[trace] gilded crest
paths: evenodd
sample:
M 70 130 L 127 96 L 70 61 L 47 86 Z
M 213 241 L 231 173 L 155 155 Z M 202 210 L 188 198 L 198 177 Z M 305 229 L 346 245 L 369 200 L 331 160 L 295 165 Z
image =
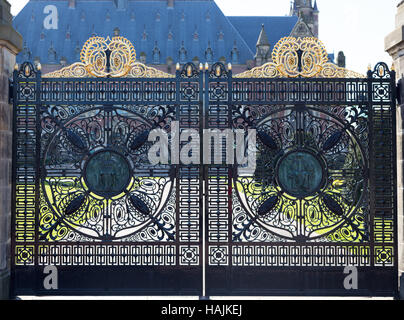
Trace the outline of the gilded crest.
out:
M 105 39 L 101 37 L 93 37 L 88 39 L 81 52 L 81 62 L 86 65 L 86 69 L 89 74 L 96 77 L 122 77 L 126 75 L 130 72 L 131 66 L 136 62 L 136 52 L 132 44 L 128 39 L 121 37 L 114 37 Z
M 257 67 L 235 76 L 237 78 L 294 78 L 301 77 L 310 78 L 314 77 L 323 78 L 365 78 L 362 75 L 337 66 L 333 63 L 329 62 L 326 49 L 322 42 L 316 38 L 312 37 L 301 38 L 289 37 L 285 37 L 278 41 L 272 52 L 272 61 L 260 67 Z
M 136 61 L 136 52 L 132 43 L 126 38 L 118 36 L 111 38 L 105 38 L 96 36 L 88 39 L 81 50 L 80 58 L 81 62 L 75 63 L 62 69 L 45 75 L 45 77 L 52 78 L 59 78 L 70 77 L 74 78 L 93 77 L 107 77 L 116 78 L 120 77 L 145 78 L 155 77 L 166 78 L 172 78 L 173 76 L 154 68 L 149 67 Z

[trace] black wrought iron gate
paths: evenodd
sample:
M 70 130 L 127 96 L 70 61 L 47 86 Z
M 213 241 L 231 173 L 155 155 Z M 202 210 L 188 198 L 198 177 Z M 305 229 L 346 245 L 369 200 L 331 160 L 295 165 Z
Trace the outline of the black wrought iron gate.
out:
M 172 77 L 137 63 L 131 66 L 130 77 L 112 77 L 121 71 L 114 55 L 94 62 L 93 69 L 80 65 L 44 77 L 31 63 L 24 63 L 14 74 L 14 149 L 12 257 L 12 295 L 207 295 L 362 295 L 394 296 L 398 289 L 395 118 L 395 74 L 382 62 L 365 78 L 331 77 L 279 77 L 274 64 L 233 77 L 231 70 L 219 62 L 208 68 L 186 64 Z M 174 155 L 173 149 L 177 144 L 182 150 L 191 140 L 179 138 L 186 128 L 200 134 L 199 146 L 204 150 L 203 136 L 208 128 L 241 132 L 242 156 L 256 150 L 256 161 L 207 163 L 201 151 L 199 163 L 183 164 Z M 168 164 L 151 165 L 148 153 L 153 145 L 147 138 L 154 129 L 165 130 L 169 147 Z M 45 266 L 56 266 L 58 271 L 58 290 L 46 290 L 43 283 Z M 345 267 L 357 267 L 359 279 L 358 291 L 344 288 Z M 108 71 L 105 77 L 92 77 L 97 71 L 98 63 Z M 296 71 L 303 73 L 310 62 L 296 62 Z M 324 73 L 331 67 L 338 76 L 339 68 L 322 65 Z M 257 140 L 244 141 L 249 131 Z M 161 150 L 156 154 L 164 158 Z

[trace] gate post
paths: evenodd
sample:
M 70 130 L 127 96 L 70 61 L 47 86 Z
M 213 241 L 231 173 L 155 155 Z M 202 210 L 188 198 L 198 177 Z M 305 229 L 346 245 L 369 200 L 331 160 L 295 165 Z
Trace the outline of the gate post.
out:
M 401 78 L 399 85 L 397 115 L 397 163 L 398 209 L 398 246 L 399 250 L 398 254 L 399 260 L 399 274 L 401 277 L 400 285 L 401 283 L 401 299 L 404 299 L 404 212 L 404 151 L 403 140 L 404 134 L 404 53 L 404 1 L 401 1 L 397 6 L 397 11 L 395 25 L 396 29 L 385 38 L 385 49 L 390 55 L 393 58 L 397 76 L 397 80 Z
M 10 101 L 9 79 L 12 73 L 16 59 L 16 55 L 22 50 L 22 36 L 13 29 L 12 24 L 12 16 L 10 12 L 10 4 L 5 0 L 0 0 L 0 299 L 7 299 L 9 295 L 10 263 L 10 253 L 9 255 L 10 245 L 11 196 L 12 192 L 11 187 L 12 155 L 12 108 Z

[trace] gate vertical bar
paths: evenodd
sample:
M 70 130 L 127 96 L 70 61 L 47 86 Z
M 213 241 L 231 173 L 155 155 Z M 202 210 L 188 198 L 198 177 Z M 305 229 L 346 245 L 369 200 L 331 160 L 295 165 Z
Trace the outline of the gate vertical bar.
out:
M 395 70 L 390 70 L 390 89 L 392 94 L 391 105 L 393 121 L 393 146 L 394 150 L 393 161 L 393 172 L 394 188 L 393 190 L 394 198 L 393 202 L 394 206 L 394 251 L 395 267 L 397 271 L 397 290 L 395 296 L 396 299 L 399 299 L 400 294 L 399 277 L 399 261 L 400 257 L 399 252 L 399 238 L 398 231 L 399 225 L 398 221 L 399 217 L 398 196 L 398 167 L 397 142 L 397 103 L 397 93 L 396 74 Z
M 371 146 L 370 161 L 372 197 L 372 205 L 371 210 L 372 222 L 371 231 L 372 229 L 371 248 L 372 266 L 377 273 L 380 268 L 389 268 L 395 271 L 391 275 L 391 281 L 397 284 L 392 290 L 391 295 L 398 296 L 398 284 L 397 210 L 397 182 L 396 125 L 396 107 L 395 72 L 389 70 L 388 66 L 384 63 L 378 63 L 373 70 L 369 70 L 368 75 L 368 80 L 370 84 L 369 93 L 369 100 L 371 111 Z
M 30 63 L 23 63 L 18 70 L 14 72 L 14 131 L 13 142 L 14 146 L 13 165 L 13 208 L 12 251 L 11 255 L 12 259 L 13 289 L 12 296 L 16 295 L 16 286 L 22 286 L 30 292 L 34 292 L 37 285 L 35 277 L 36 246 L 35 235 L 36 231 L 37 197 L 38 190 L 36 190 L 37 167 L 37 128 L 38 77 L 34 66 Z M 17 280 L 17 271 L 22 276 L 19 282 Z
M 186 63 L 182 68 L 177 70 L 177 82 L 179 82 L 178 94 L 180 129 L 179 146 L 179 180 L 180 196 L 178 206 L 180 207 L 179 236 L 180 242 L 190 242 L 186 250 L 194 250 L 197 244 L 196 262 L 189 264 L 201 266 L 201 271 L 198 289 L 199 291 L 198 296 L 203 296 L 203 259 L 204 259 L 202 238 L 203 220 L 203 211 L 201 207 L 203 196 L 203 177 L 202 179 L 203 169 L 198 159 L 198 163 L 185 163 L 181 157 L 183 148 L 193 143 L 194 136 L 191 141 L 182 141 L 182 133 L 191 134 L 195 132 L 200 135 L 203 106 L 203 74 L 202 70 L 197 70 L 196 66 L 192 63 Z M 193 144 L 193 148 L 201 146 Z M 181 249 L 186 249 L 185 243 Z
M 171 167 L 175 166 L 176 188 L 176 204 L 177 202 L 176 211 L 176 220 L 179 221 L 180 217 L 180 199 L 181 195 L 180 186 L 180 176 L 181 172 L 180 163 L 176 164 L 172 163 L 173 159 L 173 155 L 171 153 Z M 180 106 L 180 72 L 177 68 L 175 75 L 175 118 L 178 123 L 179 131 L 181 130 L 180 119 L 180 111 L 181 113 Z M 177 142 L 172 140 L 177 139 L 179 142 L 179 137 L 173 137 L 173 135 L 171 132 L 171 145 L 175 144 L 177 147 Z M 176 234 L 179 238 L 179 223 L 177 223 L 176 230 Z M 181 264 L 180 263 L 179 255 L 177 254 L 176 261 L 177 265 Z M 179 252 L 179 239 L 177 245 L 177 253 Z M 180 135 L 180 132 L 176 133 Z
M 207 294 L 207 269 L 209 258 L 209 254 L 208 250 L 209 246 L 209 238 L 208 234 L 209 226 L 209 213 L 208 215 L 209 195 L 208 186 L 209 168 L 205 161 L 206 157 L 204 153 L 204 144 L 205 128 L 208 128 L 207 122 L 209 111 L 209 64 L 206 64 L 204 69 L 204 85 L 203 90 L 204 98 L 203 115 L 203 119 L 201 125 L 201 130 L 202 134 L 201 139 L 201 166 L 203 169 L 202 175 L 203 181 L 203 220 L 203 254 L 204 258 L 203 263 L 203 278 L 204 290 L 203 294 L 206 298 Z
M 202 266 L 202 294 L 201 296 L 203 300 L 206 296 L 206 270 L 205 265 L 206 257 L 206 253 L 205 246 L 206 248 L 205 235 L 205 213 L 204 209 L 205 189 L 204 181 L 205 169 L 203 161 L 203 153 L 204 119 L 204 114 L 206 105 L 205 94 L 205 73 L 204 66 L 200 63 L 199 70 L 199 117 L 199 151 L 200 155 L 199 160 L 199 212 L 200 216 L 199 223 L 199 240 L 201 244 L 200 256 L 201 256 L 200 262 Z
M 236 156 L 237 150 L 234 149 L 235 142 L 226 141 L 227 144 L 232 143 L 233 153 L 233 159 L 229 163 L 225 163 L 228 167 L 228 188 L 227 192 L 228 198 L 228 242 L 232 244 L 233 232 L 233 221 L 232 223 L 233 215 L 232 209 L 233 205 L 233 178 L 236 173 L 237 168 L 235 160 Z M 227 118 L 228 126 L 228 130 L 230 130 L 234 139 L 233 123 L 232 118 L 234 109 L 232 95 L 232 86 L 233 74 L 231 64 L 229 66 L 227 73 L 227 85 L 228 95 L 227 99 L 228 101 L 227 105 L 228 119 Z M 229 251 L 228 256 L 229 262 L 229 266 L 232 266 L 233 262 L 233 249 L 232 245 L 229 245 Z M 227 153 L 230 147 L 226 146 L 226 152 L 225 156 L 227 162 L 229 159 Z
M 230 142 L 227 137 L 228 130 L 232 128 L 231 123 L 231 111 L 232 107 L 230 101 L 232 72 L 225 67 L 223 63 L 215 63 L 206 74 L 206 79 L 205 83 L 206 91 L 205 95 L 206 99 L 205 128 L 209 130 L 205 137 L 204 151 L 206 172 L 205 175 L 206 197 L 205 201 L 206 229 L 207 257 L 206 266 L 207 276 L 206 280 L 207 286 L 207 295 L 211 296 L 214 291 L 212 291 L 212 283 L 220 285 L 213 280 L 219 277 L 220 270 L 224 273 L 226 285 L 231 285 L 228 281 L 230 278 L 229 272 L 225 272 L 226 269 L 230 270 L 231 246 L 230 248 L 231 236 L 231 183 L 231 168 L 227 163 L 227 148 Z M 222 144 L 224 136 L 226 144 Z M 212 137 L 215 143 L 212 145 Z M 221 162 L 217 161 L 219 156 Z
M 35 274 L 37 277 L 41 272 L 38 261 L 39 251 L 39 230 L 40 208 L 39 201 L 40 203 L 40 190 L 41 168 L 41 107 L 42 109 L 41 100 L 41 82 L 42 74 L 40 68 L 36 73 L 36 152 L 35 150 L 36 158 L 36 166 L 35 193 L 36 191 L 35 200 L 35 249 L 35 257 L 34 262 L 35 266 L 38 270 Z M 35 282 L 38 291 L 40 290 L 41 282 L 39 277 Z
M 373 116 L 374 112 L 373 107 L 373 92 L 372 88 L 373 84 L 372 77 L 372 71 L 368 69 L 366 82 L 367 84 L 367 103 L 369 117 L 368 121 L 369 125 L 369 157 L 372 158 L 374 153 L 373 138 L 374 140 L 374 123 Z M 369 235 L 370 249 L 370 264 L 373 268 L 374 264 L 374 222 L 375 218 L 373 213 L 375 212 L 375 206 L 374 197 L 372 196 L 370 200 Z M 370 162 L 369 167 L 369 187 L 371 196 L 375 194 L 375 187 L 376 181 L 373 172 L 372 164 Z
M 13 150 L 12 155 L 12 186 L 11 221 L 11 244 L 10 248 L 11 252 L 10 256 L 11 262 L 10 289 L 10 297 L 13 298 L 16 290 L 15 285 L 15 267 L 14 267 L 16 259 L 15 254 L 15 241 L 16 223 L 15 225 L 16 217 L 16 181 L 17 177 L 16 172 L 17 164 L 16 160 L 17 148 L 17 142 L 16 144 L 17 136 L 17 105 L 18 107 L 17 98 L 18 76 L 18 70 L 15 69 L 13 72 L 13 120 L 13 135 L 12 139 L 13 143 L 12 146 Z

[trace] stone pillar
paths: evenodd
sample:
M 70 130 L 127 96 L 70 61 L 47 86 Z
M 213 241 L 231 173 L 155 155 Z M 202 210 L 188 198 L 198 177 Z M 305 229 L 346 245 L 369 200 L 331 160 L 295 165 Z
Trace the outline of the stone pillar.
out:
M 12 107 L 9 103 L 9 79 L 11 76 L 14 68 L 16 56 L 22 49 L 22 37 L 12 28 L 12 17 L 10 13 L 10 4 L 5 0 L 0 0 L 0 299 L 7 299 L 9 295 L 10 263 L 10 255 L 9 251 L 10 247 L 11 195 L 12 145 Z
M 401 105 L 398 106 L 397 111 L 397 142 L 398 190 L 398 223 L 399 259 L 399 272 L 402 279 L 401 284 L 403 284 L 404 276 L 404 207 L 404 155 L 403 151 L 404 117 L 404 101 L 401 99 Z M 401 79 L 401 97 L 404 97 L 404 0 L 401 0 L 397 6 L 396 23 L 396 29 L 385 38 L 385 49 L 393 58 L 397 76 L 397 80 Z M 401 296 L 404 300 L 404 287 L 401 285 Z

